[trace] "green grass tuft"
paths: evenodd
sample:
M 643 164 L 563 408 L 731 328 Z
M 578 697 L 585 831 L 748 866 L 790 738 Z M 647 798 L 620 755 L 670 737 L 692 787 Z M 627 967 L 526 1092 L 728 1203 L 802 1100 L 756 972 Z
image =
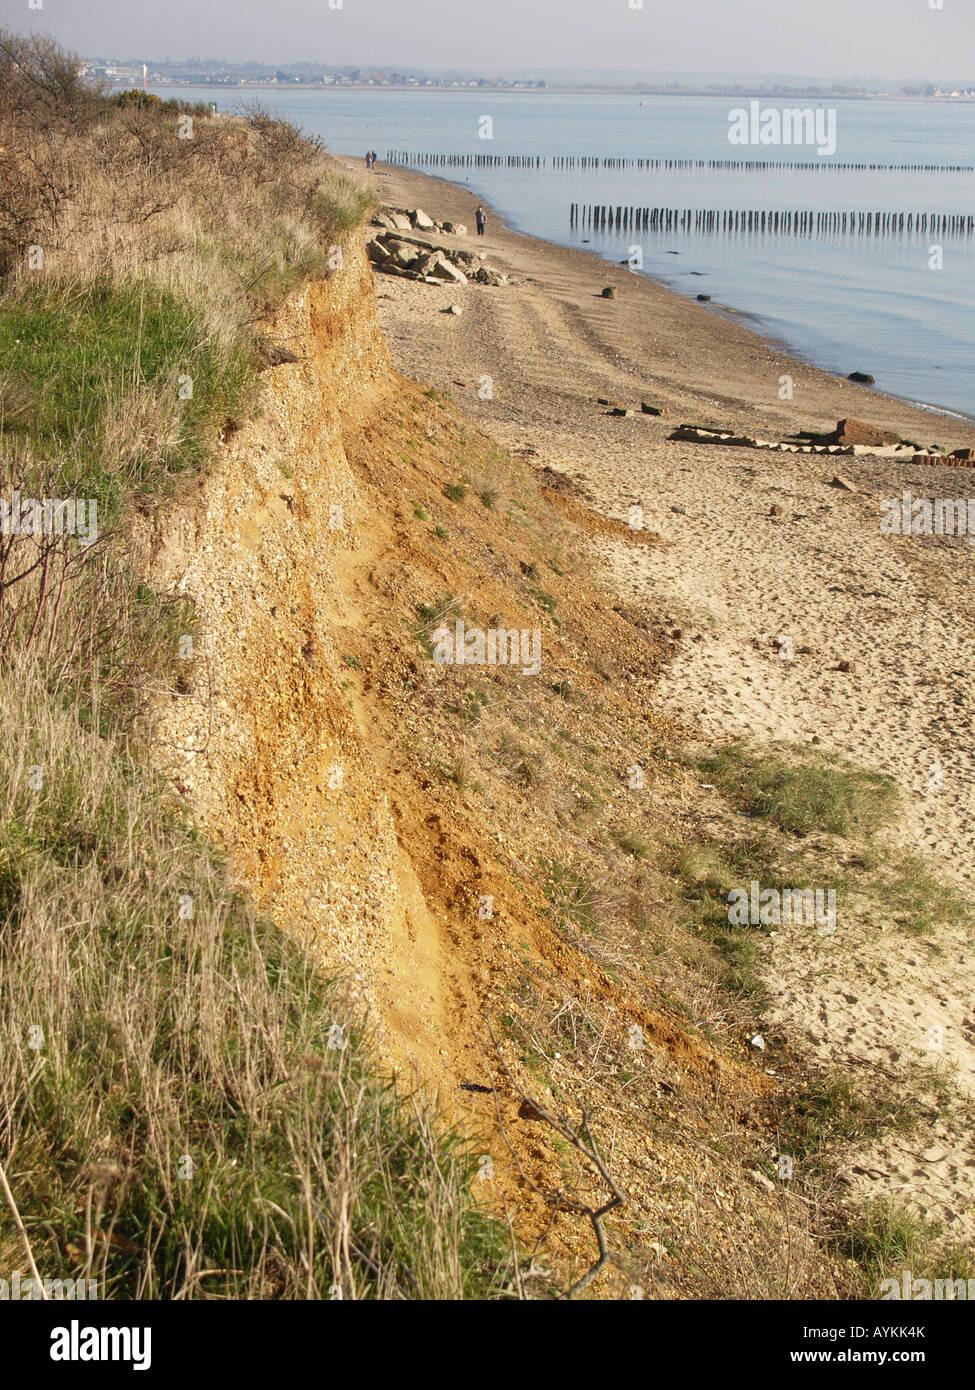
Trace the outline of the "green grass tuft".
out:
M 779 753 L 757 753 L 739 741 L 697 759 L 697 766 L 720 790 L 750 814 L 767 818 L 784 830 L 803 835 L 819 830 L 844 836 L 869 838 L 893 818 L 899 798 L 894 778 L 850 767 L 837 758 L 824 755 L 814 758 L 806 750 L 795 750 L 790 759 Z

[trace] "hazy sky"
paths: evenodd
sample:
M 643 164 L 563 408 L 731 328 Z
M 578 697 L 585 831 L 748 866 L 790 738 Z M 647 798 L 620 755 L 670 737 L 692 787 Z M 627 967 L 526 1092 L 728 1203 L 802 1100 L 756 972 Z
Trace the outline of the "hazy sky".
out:
M 367 64 L 472 70 L 556 68 L 690 72 L 792 73 L 825 76 L 939 77 L 961 79 L 975 72 L 975 0 L 942 0 L 942 10 L 930 8 L 937 0 L 643 0 L 643 10 L 629 8 L 639 0 L 340 0 L 297 0 L 0 0 L 0 23 L 17 30 L 45 30 L 84 55 L 168 57 L 213 56 L 278 63 L 306 59 L 338 64 Z

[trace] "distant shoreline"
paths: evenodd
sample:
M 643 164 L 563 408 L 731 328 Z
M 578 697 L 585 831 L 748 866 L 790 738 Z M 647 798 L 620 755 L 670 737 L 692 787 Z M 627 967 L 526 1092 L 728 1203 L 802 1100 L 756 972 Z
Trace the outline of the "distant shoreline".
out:
M 582 285 L 616 284 L 626 299 L 616 312 L 622 323 L 656 322 L 665 317 L 676 332 L 672 352 L 661 354 L 659 343 L 647 364 L 648 376 L 659 376 L 665 360 L 681 361 L 688 376 L 709 379 L 704 395 L 717 396 L 728 409 L 720 423 L 743 430 L 758 418 L 763 429 L 775 429 L 794 419 L 795 407 L 776 403 L 776 386 L 782 372 L 803 381 L 800 407 L 822 427 L 845 416 L 880 418 L 908 436 L 936 420 L 950 447 L 971 443 L 971 430 L 975 417 L 954 408 L 851 383 L 842 373 L 807 359 L 799 346 L 786 342 L 756 313 L 716 302 L 703 306 L 661 277 L 643 273 L 636 275 L 586 247 L 571 247 L 536 235 L 505 220 L 482 195 L 449 178 L 399 166 L 378 165 L 379 197 L 437 209 L 437 217 L 467 222 L 472 201 L 481 201 L 488 211 L 490 233 L 487 248 L 494 242 L 500 255 L 491 262 L 534 276 L 539 287 L 571 278 L 583 300 L 589 297 Z M 352 156 L 335 156 L 348 168 L 364 175 L 364 161 Z M 684 405 L 689 412 L 698 407 L 685 397 Z M 756 391 L 756 382 L 766 377 L 771 379 Z M 746 361 L 752 364 L 741 379 L 740 374 Z
M 635 276 L 627 270 L 625 279 L 653 286 L 658 294 L 687 306 L 690 322 L 705 328 L 705 340 L 715 345 L 722 344 L 722 352 L 735 351 L 724 344 L 724 336 L 717 326 L 723 323 L 744 333 L 778 358 L 785 373 L 797 367 L 837 384 L 841 398 L 851 392 L 857 403 L 839 407 L 833 419 L 871 409 L 885 412 L 885 419 L 899 414 L 893 404 L 907 412 L 903 427 L 909 431 L 908 419 L 918 423 L 916 412 L 941 420 L 954 436 L 953 426 L 964 425 L 969 431 L 975 420 L 975 413 L 962 412 L 958 408 L 921 400 L 914 394 L 898 395 L 878 388 L 857 386 L 842 372 L 815 361 L 797 344 L 786 341 L 758 312 L 715 301 L 703 308 L 692 295 L 674 286 L 667 277 L 642 271 Z M 548 252 L 561 261 L 583 256 L 600 267 L 606 276 L 617 271 L 616 262 L 587 247 L 576 247 L 542 237 L 502 217 L 490 204 L 486 196 L 478 195 L 496 229 L 508 244 L 533 245 L 542 253 Z M 470 200 L 475 190 L 441 173 L 428 173 L 405 166 L 380 164 L 376 172 L 384 179 L 419 189 L 429 186 L 432 196 L 449 189 L 463 200 Z M 364 163 L 353 156 L 338 155 L 340 161 L 364 173 Z M 455 206 L 452 213 L 456 220 L 464 220 Z M 971 442 L 968 434 L 957 442 Z
M 293 84 L 262 81 L 242 81 L 232 85 L 202 80 L 183 82 L 152 80 L 150 87 L 160 90 L 196 89 L 225 94 L 253 90 L 296 93 L 348 92 L 352 91 L 431 94 L 513 94 L 543 97 L 553 95 L 692 98 L 743 99 L 751 97 L 773 100 L 855 101 L 966 105 L 975 104 L 975 96 L 934 96 L 876 92 L 840 92 L 816 89 L 787 89 L 754 87 L 728 88 L 653 88 L 602 86 L 546 85 L 543 89 L 535 86 L 460 84 L 456 86 L 358 83 L 353 82 Z M 111 84 L 114 90 L 125 90 L 125 81 Z

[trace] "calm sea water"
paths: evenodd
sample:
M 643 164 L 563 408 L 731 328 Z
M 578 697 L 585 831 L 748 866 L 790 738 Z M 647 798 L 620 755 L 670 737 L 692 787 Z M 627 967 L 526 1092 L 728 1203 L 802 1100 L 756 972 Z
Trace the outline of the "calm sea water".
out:
M 516 229 L 623 262 L 639 244 L 645 272 L 690 295 L 709 294 L 713 301 L 754 317 L 756 328 L 786 344 L 798 357 L 843 375 L 858 369 L 874 375 L 879 390 L 975 417 L 975 239 L 965 236 L 709 236 L 691 232 L 601 231 L 569 226 L 570 203 L 717 209 L 822 210 L 975 213 L 975 173 L 851 172 L 832 167 L 842 163 L 975 165 L 975 104 L 865 101 L 837 102 L 763 101 L 763 106 L 822 104 L 836 110 L 836 152 L 820 159 L 812 147 L 730 145 L 728 111 L 749 99 L 469 92 L 375 91 L 220 93 L 219 108 L 232 111 L 256 98 L 323 139 L 336 154 L 362 155 L 371 146 L 383 160 L 390 149 L 430 153 L 781 161 L 775 172 L 427 168 L 416 166 L 470 187 L 473 207 L 482 196 Z M 160 94 L 211 100 L 213 89 L 160 89 Z M 814 161 L 826 168 L 809 173 L 788 167 L 790 161 Z M 943 269 L 930 268 L 930 247 L 943 247 Z M 484 115 L 493 120 L 493 139 L 478 138 Z

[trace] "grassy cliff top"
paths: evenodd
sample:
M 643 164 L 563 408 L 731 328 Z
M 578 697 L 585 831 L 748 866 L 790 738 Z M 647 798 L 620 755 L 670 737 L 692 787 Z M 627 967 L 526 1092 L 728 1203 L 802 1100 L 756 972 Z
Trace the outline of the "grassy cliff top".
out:
M 0 706 L 6 733 L 0 765 L 0 1068 L 0 1265 L 49 1279 L 95 1279 L 99 1297 L 205 1298 L 453 1297 L 494 1289 L 502 1262 L 492 1229 L 472 1208 L 466 1150 L 438 1133 L 418 1097 L 405 1097 L 378 1075 L 361 1021 L 340 990 L 321 978 L 298 946 L 254 912 L 233 887 L 226 865 L 190 822 L 180 798 L 150 768 L 142 719 L 146 692 L 175 678 L 177 648 L 194 634 L 193 612 L 138 580 L 121 521 L 138 494 L 164 495 L 177 475 L 205 466 L 219 431 L 251 410 L 261 358 L 260 325 L 289 291 L 328 272 L 330 249 L 363 220 L 369 196 L 337 171 L 322 148 L 261 109 L 233 122 L 133 92 L 111 97 L 80 82 L 75 59 L 45 40 L 0 33 L 0 496 L 85 500 L 86 534 L 0 530 Z

